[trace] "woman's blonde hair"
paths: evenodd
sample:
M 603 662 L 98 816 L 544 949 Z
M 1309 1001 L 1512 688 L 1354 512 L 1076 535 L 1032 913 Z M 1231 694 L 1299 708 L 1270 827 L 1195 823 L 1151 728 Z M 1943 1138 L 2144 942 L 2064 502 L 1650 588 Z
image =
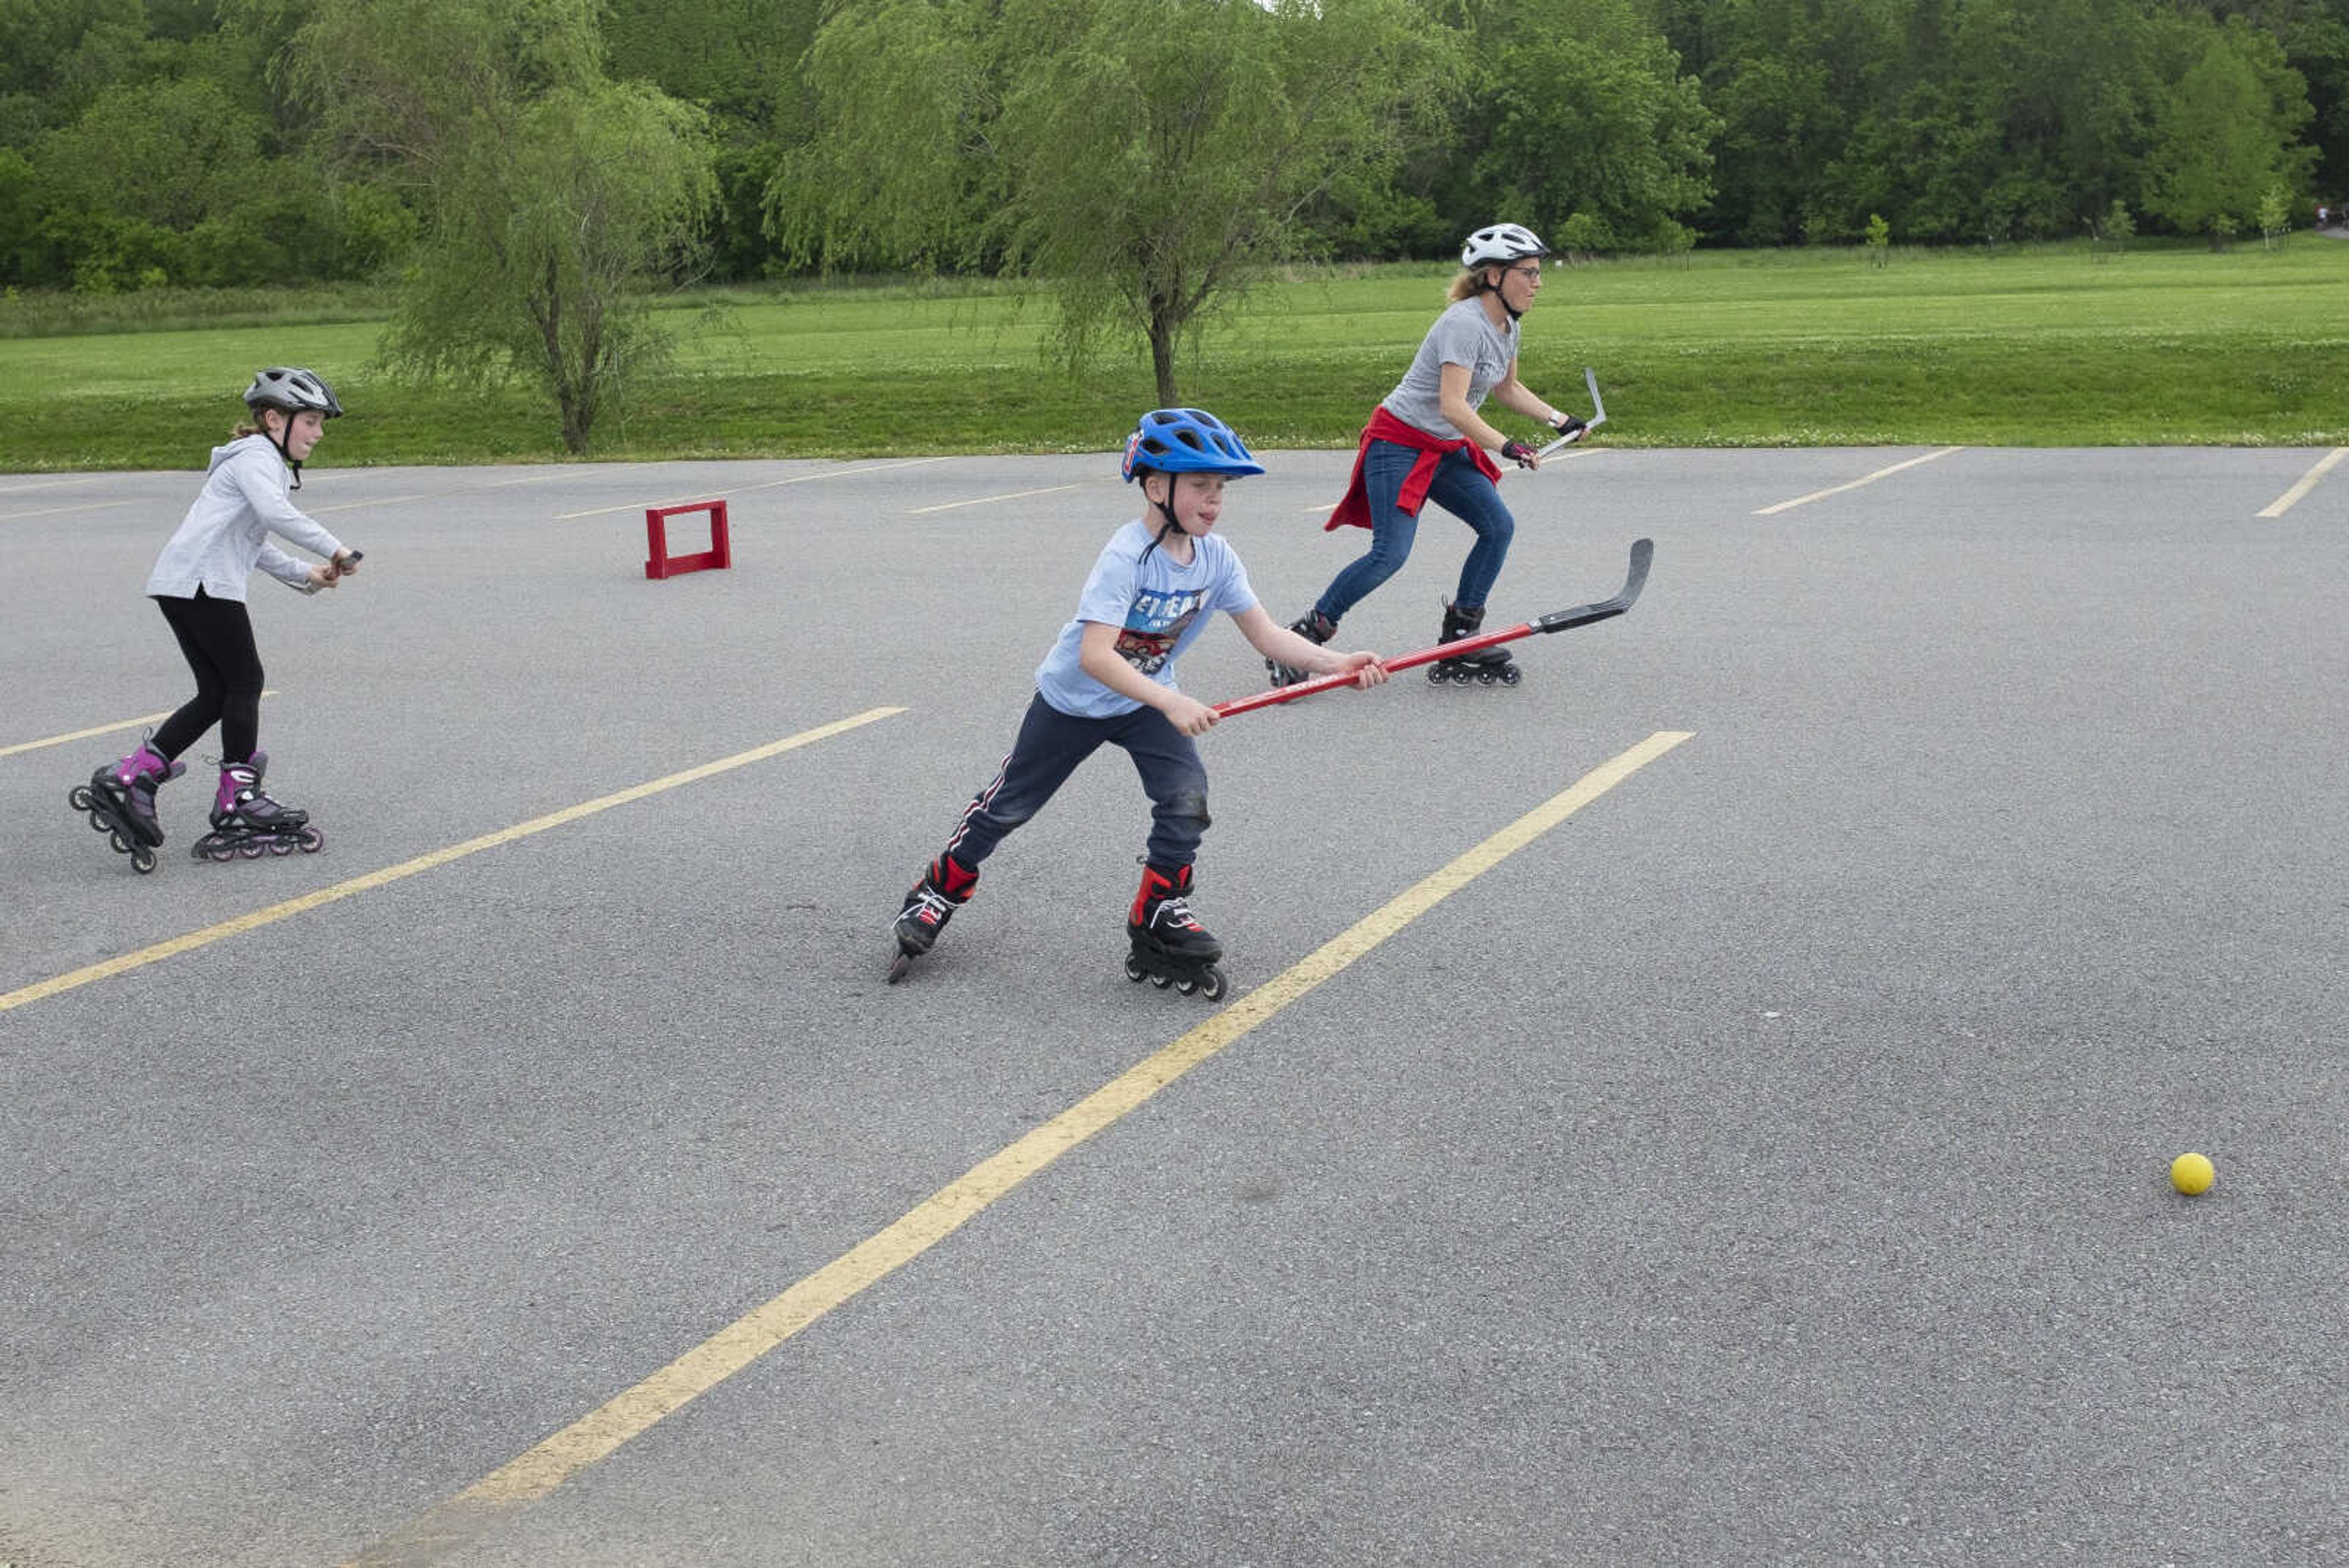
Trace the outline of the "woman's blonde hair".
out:
M 1464 270 L 1451 282 L 1447 297 L 1449 303 L 1456 303 L 1471 297 L 1485 286 L 1484 274 L 1493 263 L 1485 265 Z

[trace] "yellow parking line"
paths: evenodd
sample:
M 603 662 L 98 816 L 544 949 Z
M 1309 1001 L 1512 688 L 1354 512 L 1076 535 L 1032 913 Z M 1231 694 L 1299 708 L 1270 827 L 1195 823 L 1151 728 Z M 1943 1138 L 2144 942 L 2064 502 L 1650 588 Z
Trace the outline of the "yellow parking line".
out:
M 30 483 L 0 485 L 0 495 L 22 493 L 36 491 L 86 486 L 98 482 L 102 475 L 34 480 Z
M 137 504 L 138 498 L 127 498 L 119 500 L 5 514 L 0 514 L 0 524 L 58 515 L 74 514 L 91 511 L 111 509 Z
M 1869 484 L 1894 473 L 1965 450 L 1961 446 L 1949 446 L 1878 470 L 1856 480 L 1756 510 L 1752 515 L 1762 516 L 1770 515 Z
M 345 1568 L 421 1568 L 467 1546 L 497 1522 L 539 1501 L 688 1402 L 730 1377 L 939 1242 L 1076 1146 L 1122 1119 L 1173 1083 L 1350 965 L 1445 898 L 1682 742 L 1691 732 L 1660 732 L 1587 774 L 1556 797 L 1452 861 L 1292 966 L 1057 1116 L 987 1158 L 888 1226 L 628 1389 L 345 1564 Z
M 912 509 L 906 514 L 918 515 L 955 509 L 1059 493 L 1080 488 L 1075 484 L 1060 485 L 969 499 Z
M 216 925 L 1 994 L 1 1012 L 222 940 L 486 850 L 792 750 L 905 711 L 899 707 L 879 707 L 756 748 L 591 800 L 243 915 Z
M 2262 520 L 2278 518 L 2310 493 L 2323 477 L 2349 456 L 2349 447 L 2334 448 L 2321 459 L 2282 495 L 2256 515 Z
M 0 757 L 57 745 L 133 728 L 159 724 L 170 716 L 170 710 L 166 711 L 113 722 L 42 739 L 0 747 Z M 275 689 L 266 689 L 260 694 L 264 699 L 279 694 Z
M 904 467 L 950 461 L 952 454 L 822 471 L 814 473 L 794 475 L 750 485 L 730 487 L 730 493 L 747 493 L 767 489 L 833 478 L 854 476 Z M 715 497 L 705 492 L 697 495 L 664 501 L 635 503 L 557 514 L 557 520 L 567 520 L 678 504 Z
M 312 514 L 316 515 L 357 509 L 434 499 L 444 499 L 450 494 L 462 493 L 459 491 L 435 494 L 419 493 L 384 496 L 311 508 Z

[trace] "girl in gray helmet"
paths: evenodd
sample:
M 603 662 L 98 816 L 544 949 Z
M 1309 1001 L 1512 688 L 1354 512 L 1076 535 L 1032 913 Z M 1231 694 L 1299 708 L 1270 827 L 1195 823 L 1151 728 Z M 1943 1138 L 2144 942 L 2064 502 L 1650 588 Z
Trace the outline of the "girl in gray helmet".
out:
M 203 486 L 156 564 L 146 588 L 170 626 L 196 680 L 197 692 L 128 755 L 97 770 L 70 800 L 142 872 L 151 871 L 163 835 L 154 808 L 158 787 L 186 772 L 180 756 L 217 722 L 221 731 L 221 770 L 209 833 L 194 846 L 196 854 L 218 859 L 318 848 L 324 840 L 304 812 L 281 806 L 262 789 L 267 757 L 256 745 L 264 675 L 245 601 L 248 578 L 256 566 L 305 594 L 316 592 L 356 572 L 360 556 L 293 504 L 288 494 L 328 421 L 344 411 L 326 382 L 306 369 L 274 368 L 258 372 L 243 397 L 254 422 L 238 426 L 230 442 L 213 450 Z M 324 565 L 300 562 L 269 541 L 273 533 L 324 558 Z
M 1498 223 L 1475 231 L 1462 247 L 1463 272 L 1451 285 L 1449 306 L 1437 317 L 1400 383 L 1374 411 L 1362 434 L 1348 491 L 1326 525 L 1330 530 L 1349 524 L 1371 529 L 1371 549 L 1340 573 L 1292 629 L 1316 643 L 1326 643 L 1347 611 L 1401 568 L 1411 554 L 1422 505 L 1431 499 L 1468 524 L 1476 537 L 1443 617 L 1440 639 L 1447 643 L 1475 633 L 1513 538 L 1514 521 L 1497 489 L 1501 471 L 1486 449 L 1527 470 L 1541 464 L 1537 448 L 1502 433 L 1479 412 L 1486 399 L 1567 434 L 1584 422 L 1558 410 L 1517 379 L 1520 321 L 1540 290 L 1546 245 L 1522 224 Z M 1495 649 L 1429 666 L 1430 680 L 1516 683 L 1518 673 L 1506 650 Z M 1276 686 L 1299 681 L 1306 671 L 1267 659 Z

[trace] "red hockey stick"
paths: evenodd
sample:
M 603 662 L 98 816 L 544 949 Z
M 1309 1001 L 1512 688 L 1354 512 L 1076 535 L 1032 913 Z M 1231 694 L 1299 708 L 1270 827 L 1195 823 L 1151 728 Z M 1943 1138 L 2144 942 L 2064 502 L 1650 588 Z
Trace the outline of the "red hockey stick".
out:
M 1624 615 L 1637 602 L 1647 578 L 1653 550 L 1651 540 L 1643 537 L 1631 545 L 1629 572 L 1622 590 L 1609 598 L 1549 615 L 1506 628 L 1478 634 L 1383 660 L 1390 673 L 1465 655 L 1535 634 L 1563 631 Z M 1288 686 L 1272 688 L 1250 696 L 1216 704 L 1214 710 L 1220 719 L 1353 684 L 1354 674 L 1348 672 L 1322 676 Z

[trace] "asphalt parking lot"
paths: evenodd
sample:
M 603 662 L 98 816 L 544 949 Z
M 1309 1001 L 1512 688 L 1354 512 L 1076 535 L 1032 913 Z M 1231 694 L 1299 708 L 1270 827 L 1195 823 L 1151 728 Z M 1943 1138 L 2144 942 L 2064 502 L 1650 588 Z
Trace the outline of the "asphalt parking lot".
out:
M 2349 914 L 2349 469 L 2314 450 L 1616 452 L 1599 446 L 1504 485 L 1520 525 L 1491 625 L 1610 594 L 1635 537 L 1656 542 L 1645 597 L 1622 619 L 1515 644 L 1522 686 L 1344 691 L 1229 720 L 1205 739 L 1214 810 L 1195 906 L 1229 950 L 1222 1002 L 1129 983 L 1119 963 L 1147 808 L 1123 759 L 1104 753 L 988 863 L 981 892 L 902 986 L 883 982 L 898 898 L 1000 758 L 1102 540 L 1133 511 L 1112 455 L 445 470 L 313 468 L 299 500 L 367 559 L 359 577 L 310 599 L 254 581 L 272 789 L 324 827 L 322 854 L 200 864 L 206 778 L 166 788 L 161 865 L 143 877 L 67 809 L 65 793 L 186 694 L 177 649 L 139 587 L 194 488 L 190 473 L 0 477 L 5 888 L 0 931 L 0 1564 L 605 1564 L 2307 1563 L 2349 1557 L 2339 1310 L 2349 1285 L 2349 1087 L 2340 1064 Z M 1220 525 L 1285 623 L 1361 545 L 1319 530 L 1351 454 L 1293 452 L 1234 489 Z M 1338 640 L 1394 655 L 1429 643 L 1468 535 L 1433 516 L 1405 572 L 1351 614 Z M 733 567 L 647 580 L 644 508 L 722 495 Z M 1213 701 L 1260 687 L 1262 662 L 1224 626 L 1185 659 L 1184 689 Z M 2217 1187 L 2187 1199 L 2165 1175 L 2181 1149 L 2212 1157 Z

